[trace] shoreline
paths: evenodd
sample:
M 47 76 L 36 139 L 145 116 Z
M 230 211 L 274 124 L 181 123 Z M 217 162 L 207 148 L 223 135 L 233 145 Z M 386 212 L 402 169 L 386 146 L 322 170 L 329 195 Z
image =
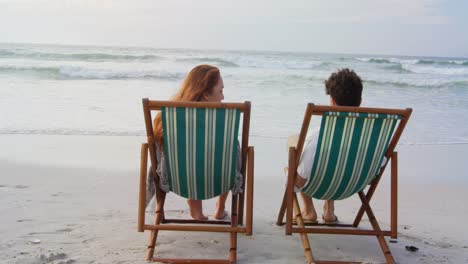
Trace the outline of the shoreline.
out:
M 129 133 L 125 132 L 109 133 L 105 132 L 101 133 L 88 133 L 90 134 L 82 133 L 62 133 L 62 134 L 54 132 L 49 133 L 45 132 L 36 131 L 31 133 L 25 132 L 0 132 L 0 137 L 4 136 L 8 137 L 21 136 L 55 136 L 60 137 L 64 136 L 87 137 L 131 137 L 146 138 L 146 134 L 142 133 Z M 398 146 L 427 146 L 464 145 L 468 145 L 468 141 L 449 141 L 447 142 L 419 142 L 415 143 L 409 142 L 403 142 L 398 144 Z M 255 135 L 250 135 L 250 139 L 256 138 L 266 140 L 270 139 L 273 140 L 280 140 L 287 141 L 288 136 L 271 136 Z

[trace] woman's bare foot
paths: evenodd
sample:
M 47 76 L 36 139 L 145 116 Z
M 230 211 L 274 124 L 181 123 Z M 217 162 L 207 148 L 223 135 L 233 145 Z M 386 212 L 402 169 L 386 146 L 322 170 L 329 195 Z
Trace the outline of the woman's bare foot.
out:
M 217 202 L 216 203 L 216 207 L 214 215 L 214 218 L 218 220 L 221 220 L 228 216 L 228 212 L 225 211 L 225 205 L 228 194 L 228 192 L 221 194 L 218 198 Z
M 317 220 L 317 215 L 316 211 L 314 207 L 312 198 L 305 194 L 301 192 L 300 194 L 303 202 L 303 209 L 301 212 L 302 217 L 305 221 L 312 222 L 316 222 Z
M 334 212 L 335 210 L 334 205 L 334 201 L 328 200 L 327 199 L 324 203 L 324 212 L 322 216 L 323 220 L 327 223 L 332 223 L 337 222 L 338 219 L 337 218 Z
M 315 211 L 311 212 L 308 212 L 302 211 L 301 214 L 304 221 L 315 222 L 317 221 L 317 215 Z
M 202 201 L 200 200 L 196 200 L 188 199 L 187 201 L 188 203 L 191 217 L 196 220 L 208 220 L 208 216 L 207 218 L 203 213 L 202 205 Z
M 229 216 L 229 213 L 227 211 L 223 210 L 219 211 L 217 209 L 214 215 L 214 218 L 218 220 L 222 220 Z
M 324 214 L 322 217 L 325 223 L 327 223 L 332 224 L 337 222 L 338 220 L 337 216 L 333 214 L 327 213 L 329 214 Z
M 200 212 L 195 212 L 191 211 L 190 213 L 192 218 L 196 220 L 208 220 L 208 217 L 202 214 L 204 213 Z

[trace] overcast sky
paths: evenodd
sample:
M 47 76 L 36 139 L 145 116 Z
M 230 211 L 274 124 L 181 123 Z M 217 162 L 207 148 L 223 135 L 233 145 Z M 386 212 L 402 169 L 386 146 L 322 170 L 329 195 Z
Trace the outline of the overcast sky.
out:
M 296 51 L 347 53 L 468 57 L 468 0 L 462 0 L 302 0 L 139 0 L 0 0 L 0 42 L 17 43 L 44 43 L 86 45 L 143 46 L 166 48 Z

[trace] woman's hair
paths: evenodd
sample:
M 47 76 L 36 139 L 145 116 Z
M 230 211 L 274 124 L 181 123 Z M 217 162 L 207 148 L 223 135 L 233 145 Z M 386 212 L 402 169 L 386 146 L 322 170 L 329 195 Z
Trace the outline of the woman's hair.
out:
M 213 66 L 207 65 L 198 65 L 190 71 L 176 95 L 170 100 L 175 101 L 201 101 L 205 95 L 210 95 L 213 91 L 214 87 L 218 82 L 220 78 L 220 72 L 218 68 Z M 158 113 L 154 120 L 153 124 L 155 141 L 161 146 L 163 146 L 163 139 L 162 120 L 161 113 Z

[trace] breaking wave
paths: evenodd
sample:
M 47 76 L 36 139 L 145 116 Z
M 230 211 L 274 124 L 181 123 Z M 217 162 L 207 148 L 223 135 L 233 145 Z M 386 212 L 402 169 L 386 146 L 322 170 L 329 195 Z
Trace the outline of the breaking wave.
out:
M 111 61 L 121 61 L 125 62 L 130 61 L 142 61 L 153 62 L 158 60 L 163 57 L 157 55 L 151 54 L 144 54 L 140 55 L 132 54 L 122 54 L 100 53 L 90 52 L 92 53 L 60 53 L 46 52 L 32 51 L 16 50 L 0 49 L 0 58 L 15 58 L 30 59 L 39 60 L 62 61 L 88 61 L 92 62 Z
M 128 71 L 105 69 L 93 69 L 75 66 L 47 66 L 43 67 L 37 66 L 0 66 L 0 74 L 15 74 L 41 77 L 46 78 L 63 80 L 72 79 L 96 79 L 101 80 L 124 79 L 148 79 L 171 80 L 181 80 L 186 74 L 163 71 L 150 71 L 140 70 Z

